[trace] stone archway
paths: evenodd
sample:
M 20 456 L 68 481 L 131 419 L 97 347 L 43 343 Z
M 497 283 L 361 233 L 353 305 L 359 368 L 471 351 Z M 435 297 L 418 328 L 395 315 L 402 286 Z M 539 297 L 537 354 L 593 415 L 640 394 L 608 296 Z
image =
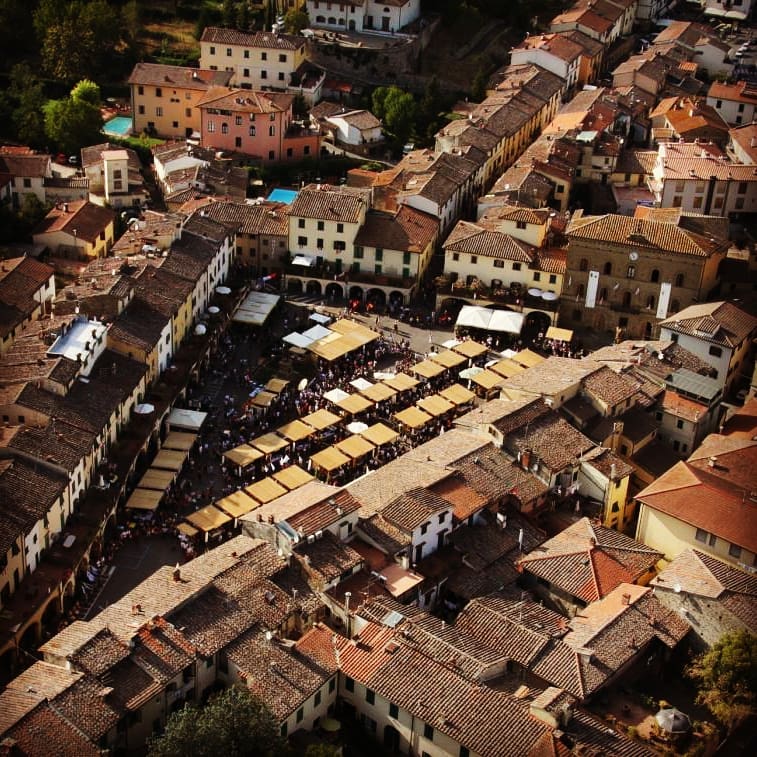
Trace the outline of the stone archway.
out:
M 327 284 L 325 290 L 326 296 L 329 302 L 335 302 L 342 299 L 344 295 L 343 289 L 341 285 L 337 283 L 332 282 Z
M 551 319 L 549 315 L 542 311 L 532 311 L 525 317 L 521 333 L 524 344 L 529 344 L 539 339 L 540 333 L 543 338 L 551 324 Z
M 353 286 L 349 288 L 349 300 L 351 301 L 358 300 L 361 304 L 363 301 L 364 293 L 362 287 L 358 286 Z
M 306 289 L 306 293 L 309 295 L 315 295 L 320 296 L 322 293 L 321 285 L 319 281 L 311 280 L 307 282 Z
M 290 278 L 287 282 L 287 292 L 291 294 L 303 294 L 303 284 L 301 280 L 296 278 Z
M 36 649 L 41 638 L 41 625 L 39 621 L 35 621 L 30 623 L 19 640 L 18 647 L 26 650 Z
M 382 311 L 386 306 L 387 299 L 386 294 L 382 289 L 372 288 L 366 292 L 366 307 L 370 310 L 374 311 L 377 310 Z
M 405 303 L 405 296 L 403 292 L 395 290 L 390 293 L 389 298 L 389 302 L 391 306 L 396 307 L 402 307 Z

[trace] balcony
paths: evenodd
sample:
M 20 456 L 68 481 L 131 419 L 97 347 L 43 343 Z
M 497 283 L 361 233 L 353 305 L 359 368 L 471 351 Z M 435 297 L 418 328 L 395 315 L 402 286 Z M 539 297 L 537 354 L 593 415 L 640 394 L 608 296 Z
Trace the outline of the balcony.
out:
M 436 279 L 437 296 L 439 300 L 449 297 L 469 300 L 484 306 L 490 304 L 506 305 L 511 309 L 519 311 L 528 310 L 543 310 L 552 312 L 557 311 L 559 304 L 559 298 L 551 301 L 545 300 L 541 297 L 529 295 L 527 290 L 503 286 L 485 286 L 480 281 L 467 285 L 461 281 L 453 282 L 450 278 L 443 276 Z
M 339 270 L 335 263 L 316 259 L 312 265 L 307 266 L 287 264 L 284 269 L 287 276 L 295 276 L 304 280 L 319 280 L 323 282 L 336 282 L 344 284 L 372 286 L 402 290 L 409 290 L 415 287 L 417 281 L 417 277 L 404 278 L 383 273 L 379 274 L 366 271 L 344 270 Z
M 609 303 L 610 310 L 617 312 L 630 314 L 634 315 L 638 315 L 642 312 L 642 308 L 629 304 L 625 304 L 621 303 Z

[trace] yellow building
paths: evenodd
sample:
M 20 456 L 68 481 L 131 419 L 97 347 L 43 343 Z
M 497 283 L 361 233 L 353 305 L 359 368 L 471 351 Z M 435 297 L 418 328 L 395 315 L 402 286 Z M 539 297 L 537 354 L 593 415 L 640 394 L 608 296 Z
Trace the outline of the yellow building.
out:
M 33 232 L 34 243 L 44 245 L 48 248 L 53 256 L 87 261 L 105 256 L 114 243 L 114 227 L 115 215 L 113 211 L 85 200 L 80 200 L 68 203 L 60 203 L 53 208 Z
M 133 131 L 138 134 L 144 132 L 170 137 L 187 138 L 200 131 L 200 112 L 196 105 L 198 100 L 212 87 L 228 86 L 232 74 L 224 70 L 214 71 L 186 67 L 147 63 L 137 63 L 128 80 L 131 90 L 131 100 L 133 120 Z

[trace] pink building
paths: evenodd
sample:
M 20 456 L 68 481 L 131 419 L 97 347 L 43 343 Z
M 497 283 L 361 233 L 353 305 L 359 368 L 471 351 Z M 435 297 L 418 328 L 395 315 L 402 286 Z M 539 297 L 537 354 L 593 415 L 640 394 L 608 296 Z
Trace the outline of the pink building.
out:
M 292 105 L 295 95 L 275 92 L 261 92 L 239 89 L 213 88 L 197 103 L 201 113 L 201 142 L 203 147 L 244 153 L 267 162 L 299 160 L 305 157 L 319 155 L 320 137 L 317 131 L 301 127 L 293 121 Z

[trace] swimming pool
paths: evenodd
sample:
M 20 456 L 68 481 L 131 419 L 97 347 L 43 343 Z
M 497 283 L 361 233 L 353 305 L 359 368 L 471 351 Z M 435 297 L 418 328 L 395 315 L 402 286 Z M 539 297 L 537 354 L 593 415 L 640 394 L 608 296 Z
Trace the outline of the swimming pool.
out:
M 279 202 L 287 204 L 291 204 L 298 195 L 298 191 L 279 188 L 275 188 L 269 195 L 267 199 L 270 201 Z
M 131 132 L 132 126 L 132 118 L 125 116 L 116 116 L 105 123 L 103 127 L 103 133 L 119 136 L 126 136 Z

